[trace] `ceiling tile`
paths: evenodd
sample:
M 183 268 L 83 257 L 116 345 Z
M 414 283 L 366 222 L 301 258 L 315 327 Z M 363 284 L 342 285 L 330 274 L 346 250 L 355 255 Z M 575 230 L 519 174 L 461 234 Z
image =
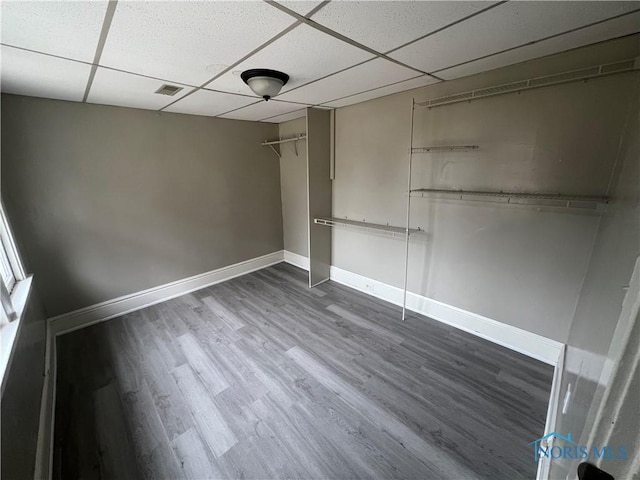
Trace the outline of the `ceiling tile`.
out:
M 262 119 L 261 121 L 265 122 L 276 123 L 281 123 L 299 118 L 306 117 L 306 107 L 289 113 L 274 116 Z
M 358 94 L 344 98 L 331 101 L 325 103 L 324 106 L 327 106 L 337 108 L 346 106 L 389 95 L 396 93 L 421 87 L 438 82 L 438 80 L 423 74 L 423 76 L 405 81 L 400 82 L 370 91 Z
M 637 8 L 637 2 L 591 2 L 569 2 L 561 1 L 539 2 L 516 2 L 506 3 L 461 23 L 393 52 L 390 56 L 410 65 L 428 72 L 433 72 L 509 48 L 588 24 L 600 20 Z
M 273 100 L 267 102 L 263 101 L 246 107 L 236 111 L 220 116 L 223 118 L 258 121 L 270 117 L 291 112 L 300 109 L 301 105 L 297 104 L 274 101 Z
M 108 2 L 104 1 L 82 2 L 56 1 L 52 2 L 32 1 L 3 1 L 1 5 L 1 35 L 2 43 L 79 60 L 93 62 Z
M 445 79 L 452 79 L 470 75 L 564 51 L 634 33 L 640 32 L 640 12 L 638 12 L 582 29 L 550 39 L 493 56 L 441 71 L 437 75 Z
M 74 101 L 81 101 L 84 95 L 91 67 L 87 64 L 66 60 L 4 46 L 3 45 L 1 51 L 2 63 L 0 84 L 2 92 L 23 95 Z
M 204 90 L 199 90 L 167 108 L 163 111 L 208 116 L 216 116 L 251 104 L 260 100 L 256 98 L 236 95 L 211 91 L 202 89 Z
M 92 103 L 157 110 L 189 92 L 193 88 L 175 83 L 169 83 L 173 85 L 181 86 L 184 88 L 173 96 L 162 95 L 154 92 L 167 82 L 99 67 L 96 72 L 87 101 Z
M 119 1 L 101 59 L 101 64 L 128 71 L 199 86 L 295 22 L 294 18 L 264 2 L 248 1 L 174 2 L 135 2 Z
M 277 3 L 301 15 L 305 16 L 312 10 L 317 6 L 323 2 L 321 1 L 277 1 Z
M 306 25 L 301 25 L 263 49 L 229 72 L 207 85 L 208 88 L 224 91 L 246 94 L 251 92 L 248 86 L 243 83 L 239 75 L 242 71 L 253 68 L 266 68 L 283 71 L 289 75 L 290 79 L 283 89 L 283 92 L 374 57 L 370 53 L 343 42 Z
M 462 1 L 401 1 L 397 2 L 383 1 L 333 1 L 312 16 L 314 21 L 380 52 L 386 52 L 490 6 L 493 2 L 478 1 L 474 2 Z
M 376 88 L 415 77 L 419 75 L 416 71 L 406 68 L 384 59 L 377 58 L 370 61 L 326 78 L 280 95 L 278 98 L 282 100 L 293 101 L 310 104 L 319 104 L 334 99 Z

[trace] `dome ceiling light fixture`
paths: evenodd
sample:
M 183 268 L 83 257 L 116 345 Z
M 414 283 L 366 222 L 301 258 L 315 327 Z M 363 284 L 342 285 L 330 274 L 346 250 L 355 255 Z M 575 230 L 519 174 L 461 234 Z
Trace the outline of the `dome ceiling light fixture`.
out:
M 241 78 L 251 89 L 255 93 L 260 96 L 266 101 L 277 95 L 289 79 L 288 75 L 282 72 L 268 69 L 250 69 L 241 73 Z

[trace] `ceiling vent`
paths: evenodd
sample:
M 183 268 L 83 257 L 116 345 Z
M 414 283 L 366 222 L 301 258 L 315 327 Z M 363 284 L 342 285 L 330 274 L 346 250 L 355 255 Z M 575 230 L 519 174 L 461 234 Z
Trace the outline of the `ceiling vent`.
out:
M 183 87 L 180 87 L 172 85 L 164 84 L 154 93 L 164 95 L 170 96 L 174 96 L 177 93 L 183 89 Z

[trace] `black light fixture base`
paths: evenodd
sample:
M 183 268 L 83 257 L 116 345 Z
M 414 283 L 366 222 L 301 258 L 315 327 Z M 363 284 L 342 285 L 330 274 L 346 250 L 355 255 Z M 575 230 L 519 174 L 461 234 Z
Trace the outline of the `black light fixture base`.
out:
M 250 69 L 241 73 L 241 77 L 245 84 L 247 84 L 255 94 L 262 97 L 265 101 L 269 101 L 274 96 L 278 94 L 282 88 L 289 80 L 289 76 L 283 72 L 267 69 Z
M 248 84 L 248 80 L 254 77 L 262 76 L 271 77 L 278 79 L 282 81 L 284 86 L 288 81 L 290 76 L 285 73 L 279 71 L 268 69 L 250 69 L 241 73 L 241 78 L 244 82 L 244 83 Z

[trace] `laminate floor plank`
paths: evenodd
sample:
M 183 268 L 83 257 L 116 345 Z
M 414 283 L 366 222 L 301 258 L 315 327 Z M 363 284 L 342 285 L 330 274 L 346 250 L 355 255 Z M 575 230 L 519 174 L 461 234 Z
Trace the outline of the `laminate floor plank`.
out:
M 153 406 L 160 419 L 166 435 L 170 441 L 181 435 L 195 426 L 196 422 L 193 418 L 181 392 L 173 377 L 169 375 L 164 367 L 159 351 L 151 348 L 146 354 L 139 368 L 143 370 L 146 383 L 153 402 Z
M 484 478 L 515 480 L 535 477 L 536 467 L 527 444 L 542 434 L 553 371 L 552 367 L 439 322 L 411 313 L 403 323 L 398 307 L 329 281 L 311 290 L 307 286 L 307 272 L 286 264 L 279 264 L 62 336 L 57 339 L 58 357 L 56 421 L 54 435 L 54 478 L 253 479 L 469 479 Z
M 105 479 L 121 480 L 133 480 L 138 478 L 138 473 L 132 447 L 129 440 L 119 395 L 113 383 L 94 391 L 94 407 L 96 412 L 101 412 L 95 417 L 97 426 L 97 436 L 100 453 L 101 477 Z
M 145 381 L 138 391 L 125 394 L 123 398 L 123 408 L 124 414 L 127 419 L 132 443 L 135 453 L 139 477 L 147 479 L 168 478 L 184 478 L 183 473 L 179 467 L 160 417 L 154 405 L 154 399 Z
M 205 352 L 190 332 L 177 339 L 189 364 L 194 372 L 206 387 L 211 395 L 215 396 L 230 386 L 215 364 Z
M 410 428 L 378 404 L 343 380 L 302 349 L 295 347 L 286 353 L 303 367 L 312 376 L 344 401 L 355 411 L 371 422 L 428 465 L 434 466 L 439 478 L 446 479 L 476 478 L 472 471 L 468 470 L 445 452 L 436 450 L 433 445 L 430 445 Z
M 237 439 L 218 410 L 213 400 L 204 386 L 188 364 L 175 368 L 172 373 L 176 381 L 184 396 L 189 399 L 189 404 L 192 414 L 198 421 L 200 433 L 216 457 L 219 457 L 227 451 L 237 443 Z
M 209 459 L 209 453 L 200 436 L 195 429 L 190 429 L 170 442 L 176 457 L 186 478 L 193 479 L 222 478 L 222 473 L 216 469 Z

